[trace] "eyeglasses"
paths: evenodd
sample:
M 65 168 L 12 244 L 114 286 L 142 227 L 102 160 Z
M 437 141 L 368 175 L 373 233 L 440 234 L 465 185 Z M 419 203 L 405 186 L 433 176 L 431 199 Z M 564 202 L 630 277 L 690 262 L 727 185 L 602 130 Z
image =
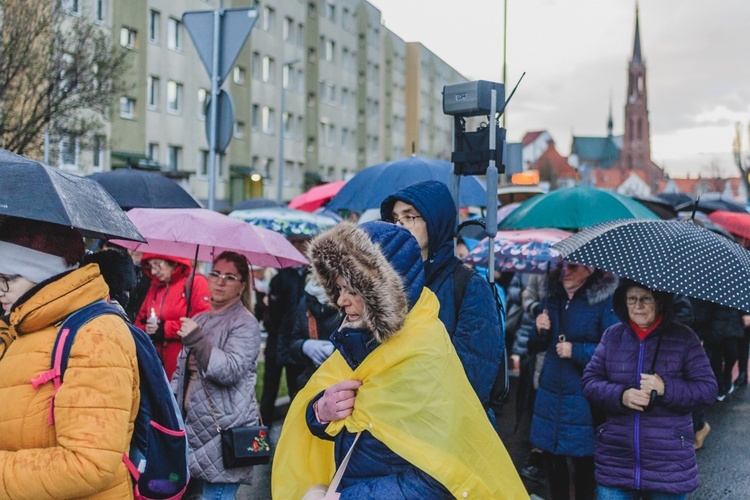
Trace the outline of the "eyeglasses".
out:
M 241 282 L 241 278 L 237 276 L 230 274 L 221 274 L 217 272 L 213 271 L 208 274 L 208 279 L 212 281 L 217 281 L 220 279 L 226 282 L 231 283 Z
M 167 261 L 154 259 L 148 262 L 148 266 L 149 265 L 151 269 L 161 269 L 165 267 Z
M 643 296 L 639 297 L 633 296 L 627 296 L 626 301 L 627 305 L 635 305 L 639 302 L 645 306 L 649 306 L 654 304 L 655 300 L 654 296 Z
M 0 292 L 4 293 L 9 291 L 9 283 L 19 277 L 21 276 L 19 275 L 13 275 L 11 276 L 0 276 Z
M 410 229 L 414 227 L 416 219 L 422 218 L 422 215 L 406 215 L 399 218 L 392 218 L 391 223 L 400 225 L 405 228 Z

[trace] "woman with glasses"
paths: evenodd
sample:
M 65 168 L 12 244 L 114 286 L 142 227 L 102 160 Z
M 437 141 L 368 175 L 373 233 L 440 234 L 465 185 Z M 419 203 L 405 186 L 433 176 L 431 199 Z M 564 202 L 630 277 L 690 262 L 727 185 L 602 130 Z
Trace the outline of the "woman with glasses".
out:
M 233 499 L 240 484 L 251 484 L 252 467 L 224 469 L 222 458 L 221 438 L 217 430 L 217 424 L 223 429 L 232 427 L 257 424 L 259 420 L 255 395 L 256 367 L 261 342 L 259 324 L 249 310 L 252 285 L 248 263 L 245 257 L 233 252 L 224 252 L 214 261 L 212 271 L 207 275 L 210 294 L 210 310 L 192 318 L 182 318 L 177 334 L 183 339 L 183 347 L 178 357 L 176 370 L 172 382 L 179 404 L 183 411 L 190 450 L 189 464 L 191 476 L 201 482 L 203 499 Z
M 141 260 L 141 267 L 144 273 L 151 281 L 151 285 L 143 301 L 134 324 L 150 335 L 162 359 L 167 376 L 171 378 L 176 366 L 176 359 L 182 346 L 181 339 L 177 332 L 181 326 L 180 318 L 204 312 L 209 309 L 209 299 L 208 286 L 205 276 L 199 274 L 193 275 L 193 269 L 190 260 L 154 254 L 144 254 Z
M 698 486 L 697 468 L 691 411 L 698 406 L 710 404 L 717 395 L 718 387 L 707 357 L 696 334 L 689 328 L 675 321 L 671 294 L 655 291 L 630 280 L 624 280 L 614 294 L 613 305 L 620 322 L 606 330 L 581 380 L 581 388 L 589 401 L 606 415 L 606 421 L 596 429 L 595 469 L 599 500 L 649 498 L 667 500 L 683 499 Z
M 568 500 L 570 488 L 568 461 L 573 464 L 573 487 L 576 500 L 594 499 L 595 490 L 593 456 L 594 452 L 594 426 L 590 406 L 580 390 L 580 377 L 594 352 L 603 332 L 618 320 L 612 312 L 612 295 L 618 285 L 615 275 L 590 267 L 567 262 L 550 272 L 546 286 L 546 295 L 541 304 L 542 312 L 536 317 L 536 329 L 530 333 L 527 345 L 531 352 L 545 352 L 545 358 L 540 373 L 530 432 L 531 445 L 543 450 L 552 500 Z

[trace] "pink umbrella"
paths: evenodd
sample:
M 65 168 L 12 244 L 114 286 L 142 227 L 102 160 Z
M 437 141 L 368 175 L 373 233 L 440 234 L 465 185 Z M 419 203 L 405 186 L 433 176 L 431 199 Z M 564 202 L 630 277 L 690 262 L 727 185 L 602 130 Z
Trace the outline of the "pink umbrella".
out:
M 289 204 L 289 208 L 312 212 L 319 208 L 329 201 L 339 192 L 347 181 L 337 181 L 314 187 L 302 194 L 294 198 Z
M 282 235 L 229 217 L 206 209 L 161 209 L 133 208 L 126 214 L 146 239 L 148 244 L 122 240 L 112 240 L 115 244 L 134 250 L 212 262 L 222 251 L 233 251 L 244 255 L 250 263 L 257 266 L 281 268 L 307 264 L 305 257 Z

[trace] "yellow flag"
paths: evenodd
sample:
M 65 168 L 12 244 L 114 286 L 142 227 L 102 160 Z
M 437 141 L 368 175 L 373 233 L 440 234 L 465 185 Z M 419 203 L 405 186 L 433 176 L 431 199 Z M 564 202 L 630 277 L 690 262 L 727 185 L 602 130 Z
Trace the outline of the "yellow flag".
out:
M 304 418 L 309 401 L 329 386 L 344 380 L 361 380 L 363 385 L 358 389 L 353 413 L 345 420 L 330 423 L 325 432 L 335 437 L 345 426 L 350 432 L 368 431 L 397 454 L 440 482 L 457 498 L 502 499 L 529 499 L 528 495 L 504 446 L 490 423 L 480 402 L 470 385 L 448 335 L 437 316 L 439 305 L 435 295 L 425 288 L 419 300 L 407 316 L 403 329 L 370 354 L 356 370 L 352 370 L 337 350 L 320 368 L 291 404 L 274 457 L 272 480 L 273 498 L 281 500 L 298 500 L 312 484 L 329 484 L 335 471 L 333 442 L 319 439 L 310 433 Z

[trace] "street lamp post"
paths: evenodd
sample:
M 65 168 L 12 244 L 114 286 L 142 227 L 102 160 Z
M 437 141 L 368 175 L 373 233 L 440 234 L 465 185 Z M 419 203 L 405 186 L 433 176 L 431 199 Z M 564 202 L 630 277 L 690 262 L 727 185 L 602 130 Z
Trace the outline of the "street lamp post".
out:
M 285 164 L 284 155 L 284 118 L 286 102 L 285 98 L 284 77 L 284 72 L 285 68 L 289 68 L 289 73 L 291 76 L 291 68 L 301 60 L 299 58 L 295 58 L 283 62 L 281 66 L 281 82 L 280 91 L 281 97 L 279 119 L 279 140 L 277 192 L 277 201 L 283 203 L 283 181 Z

